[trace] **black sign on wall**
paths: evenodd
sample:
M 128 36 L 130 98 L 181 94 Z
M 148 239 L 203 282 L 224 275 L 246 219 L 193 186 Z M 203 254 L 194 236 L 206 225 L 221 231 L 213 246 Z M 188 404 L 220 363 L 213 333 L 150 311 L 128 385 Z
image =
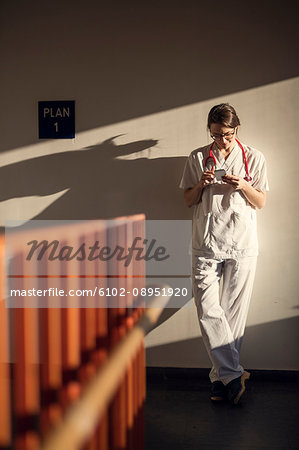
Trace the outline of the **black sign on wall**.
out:
M 39 101 L 38 104 L 39 130 L 39 139 L 70 139 L 75 137 L 75 101 Z

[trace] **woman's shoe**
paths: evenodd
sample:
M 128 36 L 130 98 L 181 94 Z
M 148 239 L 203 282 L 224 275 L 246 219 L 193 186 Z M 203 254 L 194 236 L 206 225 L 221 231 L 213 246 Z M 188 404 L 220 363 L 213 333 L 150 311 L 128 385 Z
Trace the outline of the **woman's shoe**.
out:
M 234 379 L 226 385 L 227 391 L 227 397 L 230 402 L 235 405 L 237 405 L 241 397 L 245 391 L 245 383 L 250 377 L 250 373 L 246 371 L 244 371 L 244 373 L 239 377 L 235 379 Z
M 226 386 L 220 381 L 216 381 L 211 384 L 210 398 L 211 400 L 217 402 L 226 400 L 227 393 L 226 388 Z

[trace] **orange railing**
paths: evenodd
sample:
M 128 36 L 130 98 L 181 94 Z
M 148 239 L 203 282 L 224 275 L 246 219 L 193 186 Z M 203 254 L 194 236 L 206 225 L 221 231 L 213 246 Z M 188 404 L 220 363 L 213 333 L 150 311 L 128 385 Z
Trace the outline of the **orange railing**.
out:
M 13 254 L 14 271 L 10 279 L 5 279 L 4 258 L 4 236 L 0 243 L 1 279 L 0 318 L 0 447 L 21 450 L 41 448 L 71 450 L 75 448 L 107 450 L 125 449 L 139 450 L 143 449 L 143 406 L 145 398 L 145 362 L 143 338 L 159 309 L 146 310 L 143 303 L 136 303 L 134 296 L 126 296 L 126 306 L 120 297 L 116 297 L 113 307 L 103 307 L 103 301 L 109 301 L 107 297 L 101 297 L 101 307 L 96 299 L 83 300 L 78 298 L 60 306 L 59 301 L 48 298 L 42 308 L 35 305 L 28 307 L 7 308 L 5 304 L 4 285 L 13 280 L 14 288 L 25 289 L 32 286 L 32 277 L 43 289 L 49 286 L 66 289 L 70 287 L 91 288 L 100 281 L 102 288 L 112 286 L 132 293 L 133 287 L 140 289 L 145 281 L 144 261 L 135 261 L 127 267 L 117 261 L 106 263 L 99 261 L 90 268 L 82 264 L 79 273 L 66 273 L 66 266 L 58 260 L 51 265 L 47 262 L 40 263 L 39 268 L 42 274 L 34 276 L 26 273 L 23 250 L 16 231 L 10 250 Z M 71 240 L 80 243 L 90 240 L 98 241 L 107 245 L 127 247 L 133 236 L 144 236 L 144 215 L 138 215 L 107 221 L 91 221 L 34 230 L 37 239 L 56 239 L 65 245 Z

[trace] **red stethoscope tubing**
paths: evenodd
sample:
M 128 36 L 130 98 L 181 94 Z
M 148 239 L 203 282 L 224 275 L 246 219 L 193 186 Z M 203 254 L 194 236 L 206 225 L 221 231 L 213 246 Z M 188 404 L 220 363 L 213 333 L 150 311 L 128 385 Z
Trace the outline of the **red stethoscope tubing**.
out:
M 243 178 L 247 181 L 252 181 L 252 178 L 249 173 L 248 164 L 244 148 L 240 141 L 236 139 L 235 139 L 238 144 L 242 150 L 245 167 L 246 173 L 246 177 Z M 206 159 L 205 162 L 205 168 L 207 165 L 207 163 L 209 159 L 212 159 L 216 168 L 217 164 L 217 163 L 215 158 L 212 152 L 212 148 L 214 144 L 215 143 L 212 143 L 209 150 L 209 155 Z

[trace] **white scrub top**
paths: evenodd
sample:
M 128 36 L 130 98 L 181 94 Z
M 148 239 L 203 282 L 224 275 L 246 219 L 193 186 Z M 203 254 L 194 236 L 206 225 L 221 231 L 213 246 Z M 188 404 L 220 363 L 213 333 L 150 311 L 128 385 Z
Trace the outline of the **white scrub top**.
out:
M 192 250 L 194 255 L 218 259 L 223 259 L 256 256 L 258 252 L 256 213 L 256 208 L 251 205 L 240 190 L 236 190 L 230 185 L 221 181 L 215 181 L 203 188 L 200 202 L 194 206 L 192 233 Z M 195 150 L 190 154 L 186 162 L 180 186 L 183 189 L 191 188 L 198 183 L 204 170 L 204 162 L 209 155 L 210 143 L 209 145 Z M 248 164 L 249 172 L 252 179 L 249 183 L 259 191 L 269 191 L 265 159 L 262 153 L 257 150 L 243 144 Z M 237 175 L 242 177 L 246 177 L 246 172 L 242 150 L 237 143 L 225 161 L 215 142 L 212 151 L 217 163 L 216 169 L 225 169 L 227 174 Z

